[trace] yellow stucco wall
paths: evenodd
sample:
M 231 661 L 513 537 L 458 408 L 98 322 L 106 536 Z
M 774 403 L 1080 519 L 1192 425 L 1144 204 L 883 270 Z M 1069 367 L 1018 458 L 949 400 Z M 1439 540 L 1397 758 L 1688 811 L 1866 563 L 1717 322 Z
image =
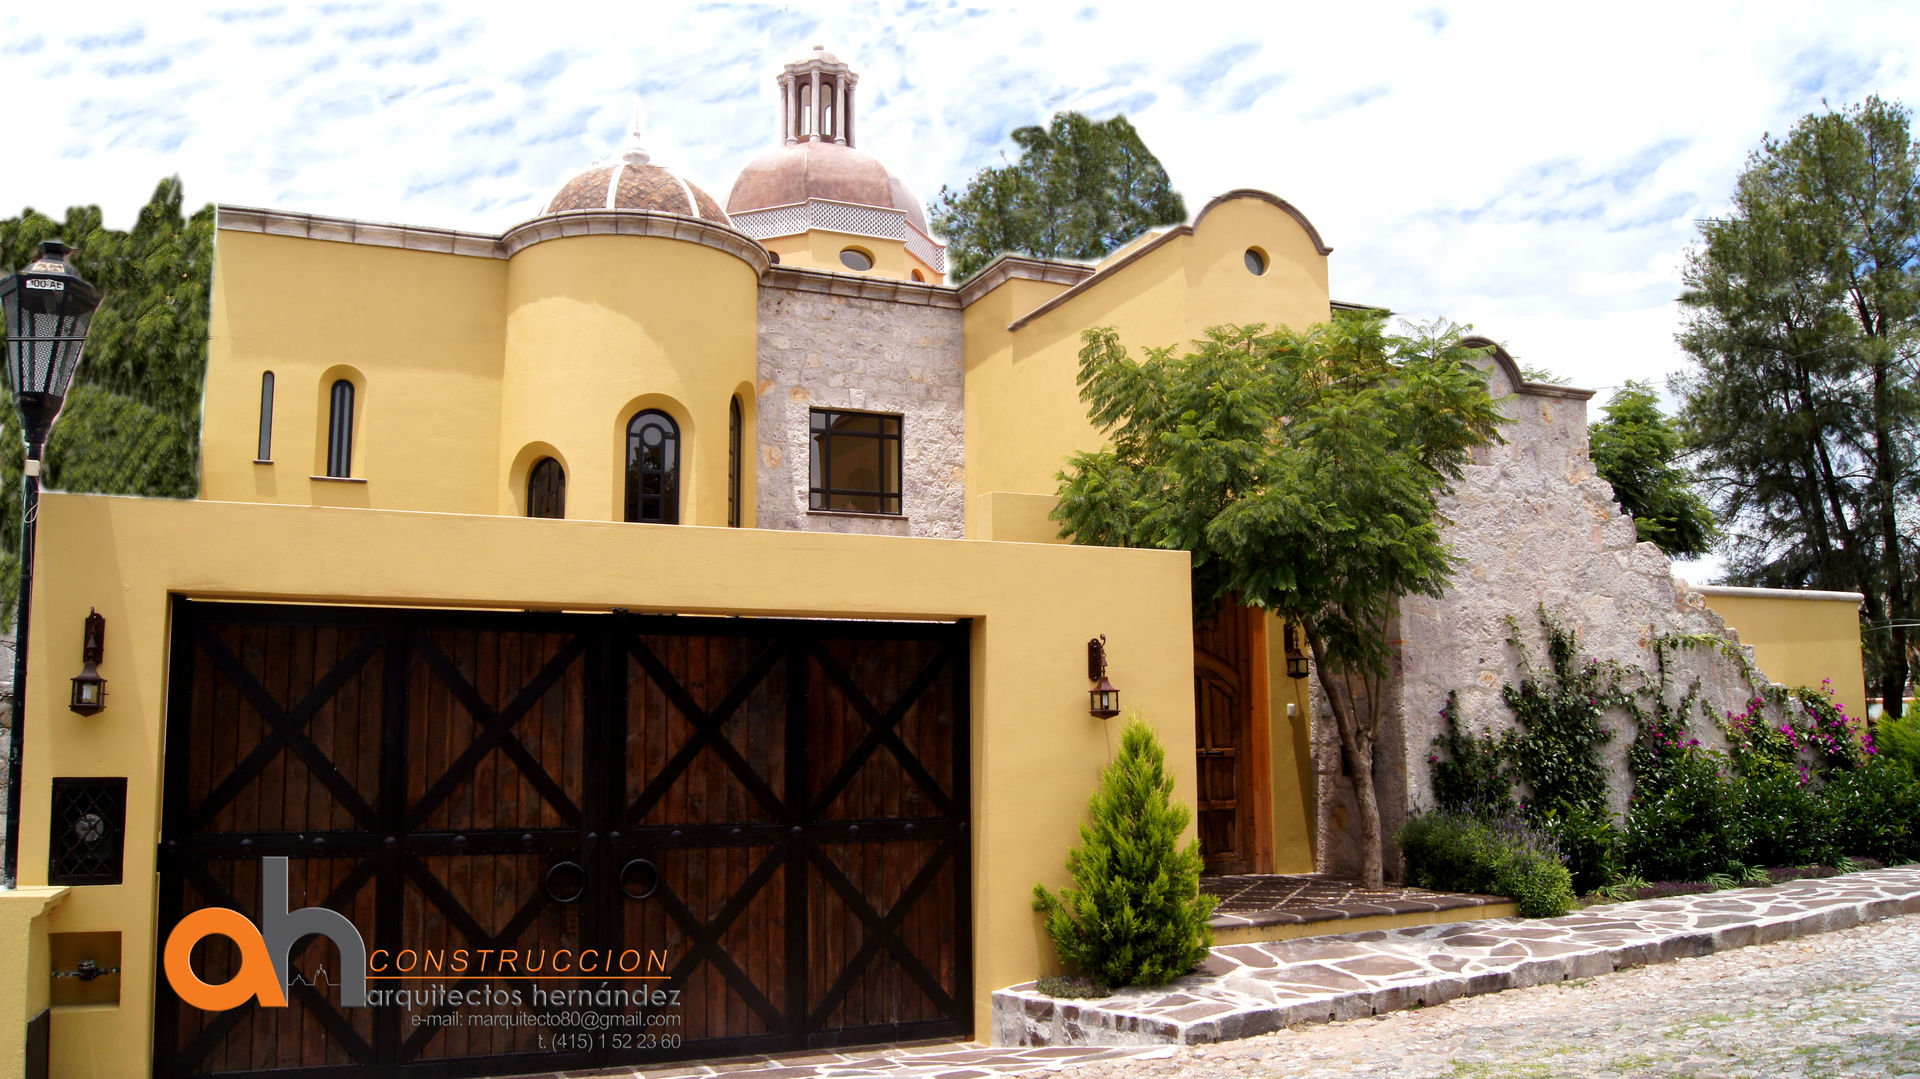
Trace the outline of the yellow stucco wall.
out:
M 502 379 L 497 470 L 502 501 L 474 512 L 517 513 L 524 497 L 524 450 L 537 442 L 555 447 L 568 470 L 567 513 L 569 519 L 615 521 L 624 519 L 626 427 L 641 410 L 658 409 L 673 417 L 681 432 L 681 523 L 726 525 L 728 400 L 739 393 L 750 433 L 757 340 L 757 276 L 747 263 L 711 247 L 662 237 L 585 235 L 542 242 L 522 250 L 510 260 L 505 297 L 505 359 Z
M 202 496 L 210 499 L 487 513 L 499 510 L 497 467 L 507 268 L 503 260 L 237 231 L 218 231 L 202 441 Z M 325 472 L 328 392 L 339 376 L 357 383 L 352 475 L 365 483 L 309 479 Z M 262 371 L 275 372 L 272 464 L 256 464 Z
M 49 1007 L 51 980 L 50 948 L 48 939 L 50 912 L 59 906 L 71 892 L 67 887 L 24 886 L 0 892 L 0 955 L 4 955 L 9 975 L 0 978 L 0 1075 L 17 1076 L 26 1074 L 26 1024 Z
M 824 270 L 839 273 L 937 284 L 944 281 L 945 276 L 908 251 L 904 241 L 822 229 L 812 229 L 807 232 L 763 240 L 763 246 L 777 255 L 782 265 Z M 854 247 L 873 259 L 873 266 L 867 271 L 852 271 L 841 260 L 841 251 Z M 916 270 L 921 276 L 917 279 L 912 276 Z
M 1070 453 L 1098 448 L 1104 441 L 1090 423 L 1076 383 L 1082 330 L 1113 325 L 1129 349 L 1168 345 L 1184 347 L 1214 324 L 1255 322 L 1303 327 L 1328 319 L 1329 309 L 1326 258 L 1298 219 L 1265 198 L 1235 197 L 1213 204 L 1192 227 L 1113 258 L 1062 302 L 1011 332 L 1007 326 L 1063 292 L 1066 287 L 1016 279 L 1004 282 L 969 306 L 965 315 L 967 494 L 970 509 L 989 492 L 1054 493 L 1056 476 Z M 1254 246 L 1266 254 L 1268 269 L 1259 277 L 1249 272 L 1243 255 Z
M 77 888 L 47 920 L 53 932 L 117 930 L 123 934 L 122 1004 L 55 1013 L 55 1075 L 113 1077 L 148 1074 L 155 947 L 155 827 L 158 820 L 169 595 L 327 602 L 708 613 L 975 619 L 972 660 L 973 850 L 976 1033 L 987 1035 L 989 992 L 1051 968 L 1051 948 L 1029 903 L 1033 883 L 1065 884 L 1064 859 L 1099 771 L 1117 748 L 1118 728 L 1086 713 L 1085 641 L 1106 633 L 1113 681 L 1161 733 L 1182 800 L 1194 796 L 1192 685 L 1187 557 L 1184 553 L 808 533 L 119 498 L 52 494 L 42 500 L 30 654 L 21 867 L 24 886 L 45 883 L 50 779 L 57 775 L 127 775 L 129 814 L 124 885 Z M 90 607 L 107 617 L 108 706 L 90 719 L 66 711 L 65 692 L 76 667 L 78 628 Z M 1095 580 L 1125 580 L 1125 589 L 1088 589 Z
M 1834 698 L 1855 718 L 1866 715 L 1859 617 L 1860 594 L 1850 593 L 1696 586 L 1709 607 L 1737 631 L 1742 644 L 1753 646 L 1756 664 L 1769 680 L 1792 687 L 1809 686 L 1817 688 L 1830 679 Z
M 752 432 L 757 328 L 757 275 L 741 258 L 702 244 L 655 236 L 581 235 L 533 243 L 509 260 L 225 230 L 219 232 L 202 446 L 202 497 L 213 500 L 517 515 L 524 513 L 526 471 L 539 456 L 554 455 L 566 469 L 568 517 L 616 522 L 624 517 L 625 424 L 639 410 L 658 407 L 681 427 L 681 522 L 723 525 L 727 520 L 728 400 L 738 395 Z M 324 478 L 330 387 L 342 377 L 356 386 L 352 480 Z M 256 463 L 262 375 L 275 373 L 271 463 Z M 744 524 L 753 524 L 753 470 L 749 462 L 742 472 Z

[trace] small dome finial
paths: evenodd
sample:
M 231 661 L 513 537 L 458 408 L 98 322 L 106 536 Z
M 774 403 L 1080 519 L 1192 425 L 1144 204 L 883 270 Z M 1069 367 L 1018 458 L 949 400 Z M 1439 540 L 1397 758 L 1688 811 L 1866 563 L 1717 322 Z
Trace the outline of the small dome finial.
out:
M 626 139 L 620 150 L 621 159 L 629 164 L 644 165 L 650 161 L 650 154 L 645 150 L 642 140 L 642 132 L 645 125 L 646 115 L 642 101 L 636 96 L 633 105 L 629 129 Z

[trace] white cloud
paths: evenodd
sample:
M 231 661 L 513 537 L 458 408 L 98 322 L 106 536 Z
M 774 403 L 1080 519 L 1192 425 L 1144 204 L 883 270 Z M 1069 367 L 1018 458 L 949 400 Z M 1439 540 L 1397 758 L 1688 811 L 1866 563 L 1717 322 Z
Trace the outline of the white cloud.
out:
M 1893 2 L 1749 9 L 1725 4 L 1507 5 L 1143 4 L 1029 5 L 890 0 L 828 14 L 757 4 L 597 6 L 589 17 L 527 3 L 236 3 L 215 7 L 92 4 L 83 30 L 56 4 L 0 15 L 0 81 L 48 90 L 9 118 L 9 146 L 41 148 L 0 173 L 0 213 L 96 202 L 124 226 L 161 176 L 179 172 L 191 198 L 498 232 L 536 212 L 564 174 L 614 150 L 636 92 L 646 100 L 650 149 L 722 200 L 740 166 L 773 145 L 774 72 L 818 42 L 861 72 L 860 139 L 926 199 L 1010 150 L 1009 131 L 1061 109 L 1126 110 L 1194 209 L 1230 187 L 1265 187 L 1301 207 L 1332 246 L 1335 295 L 1474 323 L 1531 361 L 1593 386 L 1661 376 L 1684 363 L 1673 343 L 1680 265 L 1696 219 L 1721 211 L 1747 152 L 1806 112 L 1876 93 L 1920 104 L 1911 7 Z

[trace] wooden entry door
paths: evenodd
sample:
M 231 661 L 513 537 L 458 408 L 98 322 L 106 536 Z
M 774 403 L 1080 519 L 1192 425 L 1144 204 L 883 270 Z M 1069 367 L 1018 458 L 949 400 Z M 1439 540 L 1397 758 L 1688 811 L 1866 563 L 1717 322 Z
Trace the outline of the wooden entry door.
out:
M 1194 627 L 1194 678 L 1198 798 L 1198 831 L 1208 874 L 1232 874 L 1270 871 L 1272 859 L 1268 827 L 1270 787 L 1266 707 L 1265 621 L 1263 612 L 1227 602 Z
M 445 612 L 178 602 L 174 608 L 162 838 L 159 939 L 192 910 L 227 906 L 258 922 L 263 855 L 288 858 L 290 907 L 321 906 L 344 912 L 372 950 L 416 954 L 408 980 L 369 980 L 369 989 L 519 990 L 519 999 L 339 1007 L 337 955 L 320 936 L 295 946 L 288 1007 L 202 1012 L 183 1003 L 162 978 L 156 988 L 155 1075 L 458 1076 L 512 1074 L 972 1033 L 966 624 Z M 559 951 L 635 952 L 648 979 L 478 978 L 424 960 L 463 951 L 470 966 L 483 949 L 552 972 Z M 551 1004 L 531 989 L 660 989 L 674 1003 Z M 238 956 L 221 937 L 197 949 L 196 970 L 215 984 L 231 976 Z M 554 1017 L 585 1009 L 616 1023 L 585 1032 Z

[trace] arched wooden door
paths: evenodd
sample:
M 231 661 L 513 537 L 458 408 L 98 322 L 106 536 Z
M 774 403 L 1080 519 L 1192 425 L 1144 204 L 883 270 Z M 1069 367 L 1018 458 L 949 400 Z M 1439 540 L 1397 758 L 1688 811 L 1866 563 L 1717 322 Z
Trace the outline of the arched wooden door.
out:
M 1252 873 L 1272 870 L 1268 815 L 1270 797 L 1269 756 L 1265 719 L 1266 683 L 1264 613 L 1228 602 L 1194 626 L 1194 678 L 1198 798 L 1198 830 L 1208 874 Z

